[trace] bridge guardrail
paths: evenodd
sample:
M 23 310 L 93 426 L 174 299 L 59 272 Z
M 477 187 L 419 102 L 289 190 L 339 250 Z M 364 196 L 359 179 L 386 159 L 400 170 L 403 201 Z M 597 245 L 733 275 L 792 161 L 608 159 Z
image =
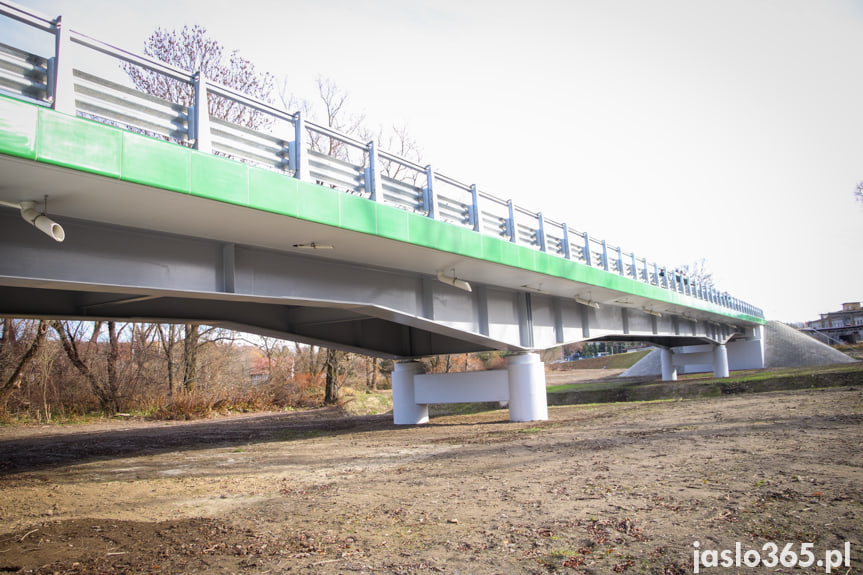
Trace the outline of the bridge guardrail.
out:
M 431 166 L 423 166 L 322 125 L 307 120 L 301 113 L 290 113 L 182 69 L 120 49 L 68 29 L 61 17 L 52 20 L 8 1 L 0 1 L 0 15 L 53 37 L 54 53 L 46 57 L 0 43 L 0 92 L 63 112 L 84 117 L 279 172 L 381 202 L 603 270 L 709 302 L 734 311 L 763 318 L 763 310 L 646 259 L 534 212 L 440 173 Z M 136 69 L 150 80 L 169 87 L 174 99 L 164 99 L 74 66 L 72 44 L 116 60 L 125 71 Z M 253 119 L 251 127 L 203 113 L 201 102 L 232 108 L 243 118 Z

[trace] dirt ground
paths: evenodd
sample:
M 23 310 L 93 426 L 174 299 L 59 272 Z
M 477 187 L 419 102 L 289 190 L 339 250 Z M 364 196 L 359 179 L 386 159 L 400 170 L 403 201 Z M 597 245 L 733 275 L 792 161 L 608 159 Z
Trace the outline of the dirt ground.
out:
M 705 400 L 553 407 L 546 423 L 511 423 L 505 410 L 473 415 L 438 417 L 425 426 L 394 427 L 389 416 L 346 418 L 334 410 L 232 417 L 193 423 L 112 422 L 96 425 L 0 428 L 0 572 L 79 573 L 382 573 L 402 574 L 639 573 L 675 574 L 692 573 L 696 540 L 700 550 L 762 549 L 770 541 L 799 553 L 801 543 L 812 542 L 815 560 L 850 543 L 851 565 L 832 568 L 834 573 L 861 573 L 863 566 L 863 388 L 844 388 L 727 396 Z M 701 567 L 701 573 L 824 573 L 827 567 L 782 567 Z

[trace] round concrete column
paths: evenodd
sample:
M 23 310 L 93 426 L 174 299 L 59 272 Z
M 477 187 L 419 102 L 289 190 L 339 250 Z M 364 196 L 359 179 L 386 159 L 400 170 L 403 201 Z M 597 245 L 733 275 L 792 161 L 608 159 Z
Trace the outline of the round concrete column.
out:
M 673 363 L 671 350 L 667 348 L 660 348 L 661 368 L 663 381 L 677 381 L 677 370 Z
M 544 365 L 540 360 L 539 355 L 534 352 L 509 356 L 507 368 L 508 374 L 509 402 L 510 421 L 517 422 L 544 420 L 548 420 L 548 415 Z
M 395 365 L 392 377 L 393 410 L 394 424 L 399 425 L 411 425 L 427 423 L 429 419 L 427 405 L 417 405 L 415 399 L 414 376 L 423 372 L 423 365 L 416 361 L 398 361 Z
M 714 359 L 713 362 L 714 378 L 726 378 L 730 376 L 727 349 L 724 344 L 715 344 L 713 350 Z

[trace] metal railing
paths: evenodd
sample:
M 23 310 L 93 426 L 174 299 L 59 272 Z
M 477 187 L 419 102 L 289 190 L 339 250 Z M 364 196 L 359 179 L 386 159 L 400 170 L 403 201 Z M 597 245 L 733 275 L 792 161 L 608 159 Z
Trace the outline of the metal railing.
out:
M 300 112 L 292 114 L 188 71 L 116 48 L 67 28 L 60 17 L 51 20 L 15 4 L 0 0 L 0 14 L 53 36 L 53 54 L 46 58 L 0 43 L 0 93 L 207 152 L 213 153 L 353 194 L 554 255 L 715 304 L 732 311 L 763 318 L 763 310 L 670 269 L 553 220 L 440 173 L 431 166 L 424 166 L 377 148 L 375 142 L 364 142 L 306 119 Z M 180 87 L 176 101 L 167 100 L 105 78 L 107 74 L 83 69 L 84 59 L 73 50 L 84 50 L 106 56 L 127 69 L 136 67 Z M 208 115 L 208 95 L 254 114 L 255 129 Z

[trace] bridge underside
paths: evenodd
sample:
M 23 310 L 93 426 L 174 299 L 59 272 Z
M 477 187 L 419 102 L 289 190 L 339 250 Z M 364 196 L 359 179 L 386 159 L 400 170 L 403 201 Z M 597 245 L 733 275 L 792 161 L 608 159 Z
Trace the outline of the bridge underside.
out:
M 641 340 L 668 347 L 727 341 L 749 335 L 743 326 L 691 320 L 682 316 L 658 317 L 628 304 L 626 295 L 610 293 L 617 301 L 589 306 L 564 297 L 472 282 L 474 290 L 469 293 L 440 282 L 426 272 L 335 260 L 336 250 L 288 250 L 278 250 L 68 218 L 63 219 L 67 239 L 61 245 L 32 229 L 14 210 L 0 209 L 0 314 L 8 316 L 135 320 L 145 322 L 197 322 L 392 358 L 407 358 L 488 350 L 529 351 L 587 339 Z M 431 250 L 416 248 L 418 261 L 440 257 Z M 593 297 L 605 297 L 596 288 Z
M 419 357 L 451 353 L 464 353 L 500 349 L 500 343 L 475 337 L 389 310 L 346 303 L 306 301 L 283 298 L 253 298 L 221 294 L 217 297 L 154 291 L 148 294 L 129 290 L 105 290 L 103 286 L 75 285 L 44 287 L 1 285 L 2 315 L 22 317 L 60 318 L 81 320 L 112 319 L 132 320 L 147 323 L 177 323 L 196 322 L 245 332 L 393 358 Z M 0 280 L 12 283 L 8 277 Z

